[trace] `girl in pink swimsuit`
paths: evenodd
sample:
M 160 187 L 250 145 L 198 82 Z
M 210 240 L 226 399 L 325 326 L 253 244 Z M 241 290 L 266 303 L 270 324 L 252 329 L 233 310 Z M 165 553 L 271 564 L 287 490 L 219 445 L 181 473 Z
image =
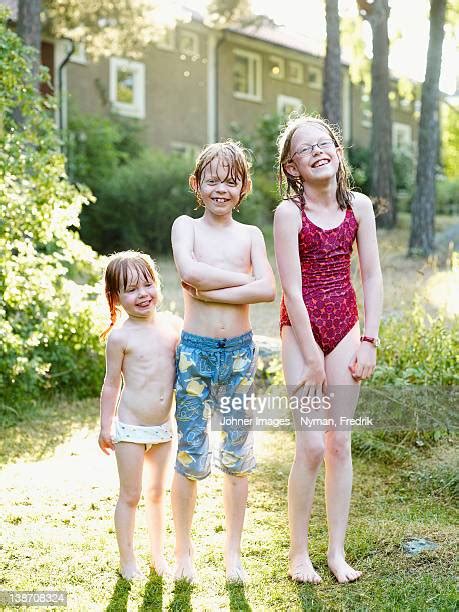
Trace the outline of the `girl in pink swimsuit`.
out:
M 341 417 L 352 418 L 357 403 L 360 381 L 372 375 L 376 362 L 376 348 L 379 344 L 378 332 L 382 303 L 382 280 L 377 246 L 375 222 L 371 201 L 363 194 L 352 192 L 349 185 L 349 176 L 339 136 L 326 122 L 319 118 L 302 115 L 289 122 L 279 137 L 279 179 L 284 199 L 275 210 L 274 237 L 277 263 L 283 291 L 280 318 L 284 378 L 291 395 L 303 399 L 327 393 L 335 420 L 334 426 L 324 422 L 324 428 L 307 429 L 296 424 L 296 452 L 289 479 L 289 520 L 291 543 L 289 555 L 289 576 L 300 582 L 318 583 L 322 580 L 311 563 L 308 547 L 308 525 L 313 501 L 315 482 L 321 464 L 325 462 L 325 486 L 329 540 L 327 559 L 329 568 L 340 583 L 357 580 L 362 574 L 345 561 L 344 543 L 349 511 L 352 482 L 351 433 Z M 356 296 L 351 282 L 350 261 L 354 243 L 357 244 L 364 299 L 364 334 L 360 335 Z

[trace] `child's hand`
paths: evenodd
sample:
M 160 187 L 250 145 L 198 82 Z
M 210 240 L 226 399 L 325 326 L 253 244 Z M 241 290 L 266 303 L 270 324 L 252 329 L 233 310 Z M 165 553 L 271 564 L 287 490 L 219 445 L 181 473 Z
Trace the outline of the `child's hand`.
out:
M 101 430 L 99 436 L 98 443 L 101 449 L 104 453 L 108 455 L 110 454 L 108 450 L 108 449 L 115 450 L 115 448 L 114 444 L 112 440 L 110 431 Z
M 356 382 L 367 379 L 371 377 L 374 371 L 376 364 L 376 347 L 372 344 L 368 342 L 361 342 L 360 346 L 348 366 L 352 376 Z
M 327 393 L 327 388 L 326 375 L 324 367 L 323 358 L 317 356 L 314 360 L 307 364 L 304 369 L 299 383 L 293 391 L 293 394 L 297 393 L 302 388 L 302 396 L 319 396 Z

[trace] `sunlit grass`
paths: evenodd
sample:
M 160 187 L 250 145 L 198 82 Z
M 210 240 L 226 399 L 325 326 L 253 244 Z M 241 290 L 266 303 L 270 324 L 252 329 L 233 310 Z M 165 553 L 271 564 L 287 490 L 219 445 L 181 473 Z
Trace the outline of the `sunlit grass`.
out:
M 172 610 L 270 610 L 425 609 L 425 602 L 432 609 L 453 609 L 454 583 L 452 576 L 454 529 L 454 512 L 449 492 L 428 486 L 441 461 L 451 472 L 454 456 L 448 443 L 427 452 L 416 450 L 401 467 L 357 457 L 355 461 L 355 481 L 348 542 L 348 557 L 365 574 L 361 582 L 345 587 L 337 584 L 326 568 L 327 531 L 323 492 L 323 472 L 319 478 L 311 525 L 311 553 L 324 581 L 320 587 L 297 586 L 286 578 L 288 546 L 286 494 L 288 473 L 294 450 L 293 435 L 287 432 L 257 433 L 258 471 L 250 478 L 250 491 L 243 548 L 245 564 L 252 580 L 244 587 L 225 584 L 223 566 L 224 518 L 222 502 L 222 475 L 216 472 L 199 486 L 199 498 L 193 527 L 200 583 L 194 587 L 153 577 L 145 584 L 130 585 L 117 575 L 117 550 L 113 525 L 113 512 L 117 494 L 117 476 L 114 457 L 106 457 L 97 448 L 97 401 L 52 405 L 34 421 L 27 419 L 11 432 L 9 449 L 14 452 L 15 462 L 10 464 L 6 445 L 1 456 L 4 465 L 0 472 L 2 539 L 2 589 L 61 589 L 69 591 L 69 608 L 73 610 L 167 609 Z M 412 536 L 427 537 L 439 544 L 438 549 L 412 558 L 405 556 L 401 543 Z M 148 546 L 143 503 L 139 510 L 135 540 L 140 562 L 145 571 L 148 566 Z M 168 508 L 167 555 L 172 561 L 173 539 L 171 517 Z M 37 453 L 33 448 L 34 438 L 37 442 Z

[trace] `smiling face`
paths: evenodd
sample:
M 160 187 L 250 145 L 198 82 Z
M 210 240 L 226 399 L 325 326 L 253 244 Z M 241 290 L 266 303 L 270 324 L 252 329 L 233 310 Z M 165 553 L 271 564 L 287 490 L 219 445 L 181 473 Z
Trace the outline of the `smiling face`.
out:
M 196 179 L 193 175 L 190 180 L 192 189 L 198 193 L 201 202 L 208 212 L 218 216 L 230 214 L 235 207 L 237 207 L 245 193 L 250 189 L 250 179 L 248 179 L 248 184 L 244 185 L 242 177 L 237 174 L 235 170 L 225 158 L 218 156 L 213 159 L 204 169 L 200 178 L 199 186 Z
M 292 136 L 290 147 L 290 159 L 284 166 L 286 171 L 293 176 L 300 177 L 304 183 L 311 183 L 335 180 L 340 163 L 341 148 L 337 147 L 332 136 L 324 126 L 311 121 L 299 126 Z
M 158 301 L 158 291 L 154 280 L 148 272 L 140 269 L 137 266 L 129 265 L 127 269 L 126 279 L 126 283 L 123 282 L 124 278 L 120 278 L 120 287 L 118 297 L 119 303 L 129 316 L 135 318 L 147 318 L 154 312 Z

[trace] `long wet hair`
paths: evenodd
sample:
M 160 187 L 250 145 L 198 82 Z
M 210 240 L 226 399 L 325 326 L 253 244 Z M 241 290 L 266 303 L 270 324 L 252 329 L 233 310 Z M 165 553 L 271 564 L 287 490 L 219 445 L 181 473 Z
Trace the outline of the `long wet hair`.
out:
M 135 251 L 122 251 L 114 254 L 110 256 L 104 273 L 105 293 L 110 312 L 110 317 L 111 321 L 109 327 L 100 334 L 101 339 L 105 340 L 107 336 L 115 324 L 120 313 L 119 296 L 121 289 L 126 290 L 130 276 L 129 272 L 137 275 L 147 281 L 151 281 L 155 285 L 158 297 L 157 304 L 161 302 L 161 291 L 160 278 L 155 263 L 150 256 L 144 253 Z
M 243 147 L 241 143 L 228 139 L 226 141 L 210 144 L 203 148 L 196 159 L 195 168 L 189 179 L 189 184 L 196 197 L 198 206 L 204 206 L 200 193 L 200 188 L 206 168 L 216 159 L 223 167 L 227 167 L 227 172 L 225 180 L 229 178 L 236 183 L 239 179 L 242 183 L 240 198 L 236 210 L 244 198 L 249 194 L 251 189 L 250 182 L 250 171 L 251 163 L 249 159 L 249 152 Z M 196 188 L 192 184 L 192 178 L 194 178 L 196 183 Z
M 278 152 L 278 181 L 279 189 L 282 199 L 290 199 L 302 209 L 306 207 L 306 196 L 304 192 L 304 185 L 301 176 L 292 176 L 285 167 L 291 160 L 291 144 L 293 136 L 298 128 L 310 124 L 314 124 L 324 129 L 333 141 L 336 147 L 342 148 L 342 137 L 338 127 L 328 123 L 325 119 L 318 116 L 302 114 L 292 116 L 282 130 L 277 140 Z M 353 196 L 351 189 L 351 178 L 350 169 L 343 155 L 339 157 L 339 165 L 336 176 L 337 184 L 336 196 L 339 208 L 345 210 L 350 207 Z

